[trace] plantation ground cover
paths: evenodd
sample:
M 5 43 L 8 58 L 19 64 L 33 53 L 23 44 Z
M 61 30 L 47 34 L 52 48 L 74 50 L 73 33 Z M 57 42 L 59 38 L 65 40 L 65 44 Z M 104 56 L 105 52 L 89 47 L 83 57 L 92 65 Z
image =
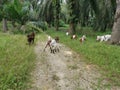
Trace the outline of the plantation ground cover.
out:
M 78 41 L 80 40 L 72 40 L 71 41 L 70 36 L 66 36 L 65 33 L 64 29 L 61 30 L 63 31 L 59 31 L 57 32 L 53 30 L 55 29 L 51 29 L 47 31 L 48 34 L 54 37 L 57 36 L 61 37 L 60 38 L 60 42 L 63 43 L 68 46 L 75 51 L 81 55 L 87 63 L 92 64 L 98 65 L 100 68 L 101 73 L 109 78 L 106 78 L 107 80 L 115 85 L 120 85 L 120 64 L 119 66 L 120 60 L 120 47 L 118 46 L 109 45 L 109 44 L 102 42 L 103 43 L 97 42 L 96 41 L 96 35 L 105 35 L 106 33 L 93 32 L 89 31 L 86 30 L 84 33 L 81 33 L 77 36 L 79 37 L 83 35 L 84 34 L 86 34 L 87 38 L 87 41 L 82 44 Z M 87 32 L 91 32 L 92 33 L 87 33 Z M 86 27 L 85 29 L 87 29 Z M 108 33 L 110 33 L 109 31 Z
M 33 69 L 35 65 L 36 60 L 36 56 L 33 50 L 35 45 L 30 46 L 26 45 L 26 35 L 16 34 L 15 35 L 6 33 L 0 33 L 0 63 L 0 89 L 5 90 L 9 89 L 20 90 L 24 90 L 28 87 L 27 84 L 28 82 L 29 84 L 29 75 L 30 73 Z M 69 47 L 78 54 L 79 54 L 81 58 L 89 64 L 94 64 L 99 66 L 101 68 L 99 69 L 103 76 L 108 77 L 103 79 L 106 80 L 110 82 L 115 86 L 120 84 L 120 78 L 119 80 L 120 74 L 120 67 L 119 65 L 120 61 L 120 57 L 119 55 L 120 51 L 120 47 L 118 46 L 108 45 L 110 44 L 104 43 L 96 42 L 96 35 L 100 34 L 100 35 L 105 34 L 107 33 L 95 33 L 82 32 L 83 34 L 85 33 L 87 36 L 87 41 L 82 44 L 80 44 L 79 40 L 71 40 L 70 37 L 65 35 L 65 30 L 56 32 L 52 29 L 48 30 L 45 32 L 53 37 L 58 36 L 60 37 L 60 43 L 64 43 L 65 45 Z M 46 40 L 46 37 L 44 33 L 40 33 L 40 34 L 36 36 L 36 42 L 39 40 L 43 42 L 44 41 Z M 68 67 L 75 69 L 77 67 L 71 66 Z M 83 35 L 79 33 L 78 37 L 82 36 Z
M 26 46 L 26 36 L 24 35 L 11 35 L 7 33 L 1 33 L 0 31 L 0 90 L 9 90 L 7 89 L 14 90 L 25 90 L 26 86 L 27 88 L 27 83 L 29 76 L 29 72 L 31 71 L 34 64 L 35 59 L 35 55 L 33 51 L 33 47 L 35 46 L 30 46 L 30 48 L 27 44 Z

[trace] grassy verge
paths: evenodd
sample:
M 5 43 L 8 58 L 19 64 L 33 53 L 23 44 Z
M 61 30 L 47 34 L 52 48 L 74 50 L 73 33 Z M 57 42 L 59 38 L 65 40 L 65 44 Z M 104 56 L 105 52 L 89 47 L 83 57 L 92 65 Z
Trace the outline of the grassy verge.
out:
M 70 36 L 66 36 L 64 31 L 60 31 L 56 32 L 53 30 L 48 30 L 47 33 L 52 36 L 54 37 L 55 36 L 59 36 L 60 38 L 60 42 L 65 44 L 75 51 L 81 55 L 87 63 L 92 64 L 98 65 L 101 69 L 101 70 L 105 72 L 104 75 L 108 76 L 107 77 L 106 79 L 110 82 L 111 82 L 115 85 L 120 85 L 120 64 L 119 66 L 120 62 L 120 48 L 119 46 L 115 46 L 107 44 L 103 42 L 102 43 L 98 42 L 96 42 L 96 36 L 97 34 L 102 35 L 100 34 L 105 34 L 107 33 L 102 33 L 94 32 L 88 33 L 86 32 L 87 37 L 87 41 L 82 44 L 80 43 L 78 39 L 76 40 L 72 40 L 71 41 Z M 78 37 L 82 36 L 79 33 Z
M 35 55 L 33 51 L 33 47 L 35 46 L 30 46 L 26 45 L 26 37 L 23 35 L 11 35 L 3 33 L 0 33 L 0 90 L 26 90 L 28 78 L 29 78 L 29 73 L 31 70 L 34 64 L 35 59 Z

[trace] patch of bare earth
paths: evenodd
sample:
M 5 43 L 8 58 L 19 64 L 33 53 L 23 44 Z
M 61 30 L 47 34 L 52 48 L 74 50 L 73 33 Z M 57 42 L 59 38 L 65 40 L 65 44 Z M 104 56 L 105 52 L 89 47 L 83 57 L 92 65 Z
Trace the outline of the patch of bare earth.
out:
M 38 42 L 35 48 L 35 52 L 37 56 L 37 58 L 36 65 L 34 70 L 31 74 L 31 78 L 32 84 L 30 89 L 28 90 L 120 90 L 120 88 L 116 87 L 111 87 L 106 80 L 103 80 L 102 76 L 94 65 L 89 65 L 82 61 L 79 55 L 71 50 L 67 47 L 63 45 L 60 46 L 62 46 L 60 52 L 58 52 L 54 54 L 50 53 L 50 51 L 48 47 L 45 52 L 44 50 L 43 52 L 44 45 L 45 47 L 45 42 Z

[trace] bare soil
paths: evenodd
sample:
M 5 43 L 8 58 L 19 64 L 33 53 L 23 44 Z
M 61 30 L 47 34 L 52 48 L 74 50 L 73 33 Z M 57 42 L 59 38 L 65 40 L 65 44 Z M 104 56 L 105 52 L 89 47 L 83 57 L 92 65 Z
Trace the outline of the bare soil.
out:
M 28 90 L 120 90 L 120 88 L 113 86 L 110 85 L 107 80 L 104 80 L 105 77 L 101 75 L 97 67 L 97 66 L 90 64 L 86 64 L 77 53 L 73 51 L 69 48 L 64 45 L 61 44 L 61 47 L 60 52 L 56 52 L 55 54 L 50 53 L 50 51 L 48 47 L 45 51 L 43 51 L 45 44 L 45 42 L 38 42 L 35 48 L 35 52 L 37 57 L 36 58 L 36 65 L 33 72 L 31 74 L 31 79 L 32 83 L 30 89 Z

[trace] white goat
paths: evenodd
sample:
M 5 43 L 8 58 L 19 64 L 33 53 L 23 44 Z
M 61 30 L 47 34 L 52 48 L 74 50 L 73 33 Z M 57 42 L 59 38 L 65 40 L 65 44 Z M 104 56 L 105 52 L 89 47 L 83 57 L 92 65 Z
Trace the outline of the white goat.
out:
M 69 32 L 66 32 L 67 37 L 69 34 Z
M 112 35 L 106 35 L 102 36 L 97 36 L 97 39 L 95 40 L 102 42 L 102 41 L 106 41 L 110 40 L 111 36 Z
M 104 38 L 105 36 L 105 41 L 109 41 L 111 39 L 111 35 L 105 35 Z
M 60 44 L 54 39 L 52 39 L 52 42 L 51 40 L 50 45 L 51 53 L 59 52 L 60 48 Z
M 59 42 L 58 38 L 53 39 L 49 36 L 48 35 L 48 40 L 44 49 L 44 52 L 48 45 L 50 47 L 51 53 L 54 53 L 58 51 L 59 53 L 59 46 L 58 42 Z

